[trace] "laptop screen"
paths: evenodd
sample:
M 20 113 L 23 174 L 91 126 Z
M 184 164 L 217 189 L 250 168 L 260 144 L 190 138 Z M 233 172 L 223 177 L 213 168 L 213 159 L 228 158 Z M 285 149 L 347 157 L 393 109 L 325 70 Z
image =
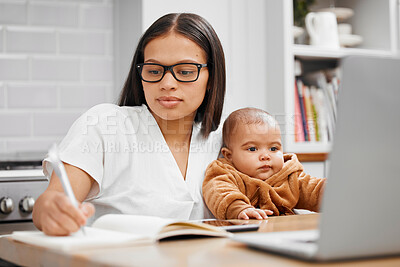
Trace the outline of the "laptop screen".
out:
M 372 255 L 386 253 L 400 252 L 400 214 L 399 210 L 400 196 L 399 192 L 400 186 L 399 162 L 398 157 L 400 149 L 400 58 L 369 57 L 353 56 L 344 59 L 342 63 L 343 74 L 342 87 L 339 93 L 338 104 L 338 115 L 330 161 L 327 186 L 323 197 L 321 223 L 321 253 L 344 255 L 349 254 L 360 255 Z

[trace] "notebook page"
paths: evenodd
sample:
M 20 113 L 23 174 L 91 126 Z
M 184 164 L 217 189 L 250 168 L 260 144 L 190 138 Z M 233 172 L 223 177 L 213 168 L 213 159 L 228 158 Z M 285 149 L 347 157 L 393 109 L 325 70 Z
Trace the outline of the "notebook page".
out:
M 89 227 L 85 227 L 85 235 L 80 231 L 77 232 L 68 236 L 50 236 L 46 235 L 42 232 L 34 231 L 16 231 L 11 234 L 11 236 L 14 240 L 34 245 L 43 246 L 51 249 L 70 250 L 77 250 L 89 248 L 113 247 L 122 245 L 150 243 L 155 241 L 143 235 L 137 235 Z
M 151 216 L 135 215 L 117 214 L 108 214 L 102 216 L 95 221 L 92 225 L 93 228 L 98 228 L 117 231 L 131 233 L 146 236 L 150 238 L 155 238 L 162 228 L 167 225 L 171 223 L 176 222 L 176 220 L 157 217 Z

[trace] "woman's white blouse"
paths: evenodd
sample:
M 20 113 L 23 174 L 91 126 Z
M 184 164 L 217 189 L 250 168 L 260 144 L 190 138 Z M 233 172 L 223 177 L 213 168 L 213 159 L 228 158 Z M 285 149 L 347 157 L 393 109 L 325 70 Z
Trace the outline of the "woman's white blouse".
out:
M 193 126 L 186 176 L 185 180 L 154 118 L 145 105 L 133 107 L 121 107 L 111 104 L 101 104 L 92 108 L 76 120 L 63 140 L 60 145 L 60 158 L 64 162 L 77 167 L 85 171 L 96 181 L 92 187 L 86 200 L 94 204 L 96 211 L 90 222 L 102 215 L 108 213 L 118 213 L 156 216 L 179 219 L 197 219 L 213 217 L 203 201 L 201 188 L 206 168 L 213 160 L 217 159 L 222 142 L 220 131 L 212 132 L 207 139 L 202 137 L 199 123 Z M 52 172 L 48 157 L 43 163 L 45 176 L 50 177 Z

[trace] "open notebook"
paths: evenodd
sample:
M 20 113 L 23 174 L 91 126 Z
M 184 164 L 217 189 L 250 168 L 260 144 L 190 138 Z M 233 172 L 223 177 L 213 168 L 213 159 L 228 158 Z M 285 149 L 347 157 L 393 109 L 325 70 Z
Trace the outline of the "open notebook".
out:
M 184 221 L 179 221 L 157 217 L 136 215 L 109 214 L 102 216 L 95 221 L 91 227 L 85 227 L 85 235 L 80 231 L 68 236 L 48 236 L 41 232 L 35 231 L 17 231 L 12 233 L 11 237 L 15 240 L 54 249 L 69 250 L 77 250 L 87 248 L 93 248 L 123 246 L 130 245 L 150 243 L 170 237 L 191 236 L 229 237 L 231 234 L 223 229 L 210 225 L 201 223 Z

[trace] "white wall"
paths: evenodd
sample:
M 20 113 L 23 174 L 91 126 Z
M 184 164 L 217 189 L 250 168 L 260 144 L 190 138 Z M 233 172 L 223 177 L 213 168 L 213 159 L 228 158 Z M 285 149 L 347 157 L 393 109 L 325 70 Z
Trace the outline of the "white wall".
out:
M 142 26 L 142 0 L 114 0 L 113 3 L 113 20 L 114 28 L 113 26 L 114 62 L 114 74 L 115 79 L 114 94 L 116 98 L 119 96 L 128 75 L 135 50 L 140 37 L 143 33 Z
M 113 101 L 113 43 L 112 20 L 113 0 L 88 0 L 74 1 L 62 0 L 56 1 L 46 0 L 36 1 L 30 0 L 20 1 L 0 0 L 0 152 L 24 151 L 31 150 L 47 150 L 51 143 L 59 140 L 64 136 L 74 120 L 84 111 L 95 104 Z

